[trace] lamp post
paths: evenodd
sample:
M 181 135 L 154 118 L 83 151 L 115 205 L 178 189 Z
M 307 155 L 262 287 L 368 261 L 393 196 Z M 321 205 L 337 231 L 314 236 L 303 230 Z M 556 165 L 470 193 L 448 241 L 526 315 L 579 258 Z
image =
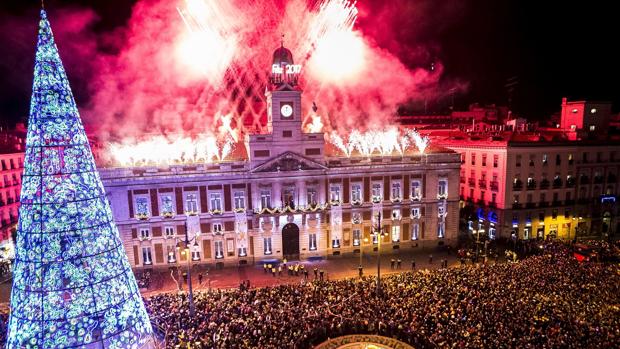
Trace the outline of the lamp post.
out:
M 359 266 L 360 270 L 363 270 L 363 247 L 364 249 L 363 243 L 367 243 L 368 242 L 368 238 L 363 238 L 362 242 L 360 244 L 360 257 Z M 360 276 L 361 278 L 361 275 Z
M 198 246 L 197 240 L 197 236 L 195 234 L 190 240 L 188 230 L 187 219 L 184 225 L 185 225 L 185 239 L 184 241 L 185 245 L 184 252 L 186 253 L 187 263 L 187 273 L 188 293 L 189 311 L 189 315 L 193 317 L 195 313 L 195 306 L 193 300 L 193 292 L 191 276 L 191 261 L 190 244 L 193 240 L 193 246 L 196 247 Z M 180 249 L 180 245 L 178 241 L 176 247 L 178 251 Z
M 377 218 L 377 227 L 375 227 L 375 230 L 374 234 L 377 238 L 378 245 L 377 270 L 377 284 L 376 288 L 377 296 L 379 296 L 381 292 L 380 270 L 381 262 L 381 237 L 383 236 L 382 232 L 381 217 L 381 212 L 379 212 Z

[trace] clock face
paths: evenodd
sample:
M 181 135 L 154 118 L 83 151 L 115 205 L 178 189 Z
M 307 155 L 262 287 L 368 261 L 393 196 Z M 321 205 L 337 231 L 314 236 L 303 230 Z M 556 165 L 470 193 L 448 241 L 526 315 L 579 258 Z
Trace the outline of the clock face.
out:
M 289 104 L 283 104 L 281 107 L 281 115 L 284 117 L 289 117 L 292 115 L 293 111 L 293 109 L 291 105 Z

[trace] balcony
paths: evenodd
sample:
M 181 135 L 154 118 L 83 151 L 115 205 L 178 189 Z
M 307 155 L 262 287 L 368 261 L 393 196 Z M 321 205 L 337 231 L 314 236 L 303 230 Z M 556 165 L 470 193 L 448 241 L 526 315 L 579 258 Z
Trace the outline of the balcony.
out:
M 532 190 L 536 189 L 536 181 L 534 180 L 530 180 L 532 181 L 528 181 L 527 186 L 527 190 Z
M 553 200 L 555 201 L 552 201 L 552 207 L 557 207 L 562 206 L 562 201 L 557 200 Z
M 468 181 L 469 186 L 474 187 L 475 185 L 475 178 L 469 178 Z
M 549 206 L 549 202 L 545 201 L 540 201 L 539 203 L 539 207 L 547 207 Z
M 528 208 L 535 208 L 536 206 L 537 205 L 533 202 L 530 202 L 526 203 L 525 207 Z
M 512 206 L 513 209 L 520 209 L 522 208 L 522 204 L 518 203 L 513 203 Z
M 484 189 L 488 188 L 487 187 L 487 181 L 482 179 L 481 178 L 478 182 L 479 188 Z
M 466 182 L 466 178 L 464 177 L 460 177 L 460 183 L 464 184 Z
M 596 176 L 595 178 L 594 176 L 594 183 L 597 184 L 602 184 L 604 181 L 604 177 L 600 176 Z
M 498 181 L 491 181 L 490 184 L 490 189 L 493 191 L 498 191 L 499 187 L 499 185 Z
M 581 176 L 580 179 L 580 184 L 583 185 L 589 184 L 589 182 L 590 182 L 588 177 L 586 176 Z
M 574 178 L 569 178 L 568 180 L 567 178 L 566 186 L 567 188 L 571 188 L 575 186 L 575 182 L 576 183 Z
M 556 189 L 561 187 L 562 185 L 562 180 L 560 179 L 554 179 L 553 182 L 553 188 Z
M 607 178 L 607 182 L 609 183 L 613 183 L 617 182 L 617 177 L 613 174 L 609 174 Z
M 477 200 L 476 204 L 481 207 L 484 207 L 486 205 L 485 200 L 480 199 L 478 200 Z
M 540 189 L 548 189 L 550 185 L 550 182 L 547 180 L 545 179 L 540 182 Z
M 575 200 L 571 199 L 567 199 L 566 201 L 565 199 L 565 205 L 573 205 L 575 204 Z
M 497 208 L 497 203 L 492 201 L 488 203 L 488 206 L 491 208 Z

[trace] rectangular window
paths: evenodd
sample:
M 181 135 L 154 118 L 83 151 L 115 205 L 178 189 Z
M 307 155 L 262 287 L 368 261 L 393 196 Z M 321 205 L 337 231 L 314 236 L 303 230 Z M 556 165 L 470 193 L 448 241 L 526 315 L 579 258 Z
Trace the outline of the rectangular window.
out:
M 401 218 L 401 213 L 400 209 L 393 209 L 392 212 L 392 219 L 395 220 L 400 220 Z
M 475 153 L 471 153 L 471 165 L 475 165 L 476 161 L 476 155 Z
M 143 264 L 147 265 L 151 265 L 152 263 L 152 257 L 151 248 L 149 247 L 143 247 L 142 250 Z
M 198 212 L 197 195 L 194 193 L 188 193 L 190 194 L 186 194 L 186 212 L 189 213 L 196 213 Z
M 216 211 L 220 212 L 222 211 L 221 198 L 221 193 L 210 193 L 210 205 L 211 211 Z
M 338 185 L 332 185 L 330 188 L 330 198 L 331 202 L 340 202 L 340 186 Z
M 522 156 L 520 155 L 516 155 L 516 167 L 521 167 Z
M 568 161 L 569 165 L 572 165 L 573 163 L 573 155 L 574 154 L 570 153 L 568 155 Z
M 167 226 L 164 228 L 165 236 L 168 237 L 173 237 L 175 235 L 174 228 L 171 226 Z
M 418 223 L 414 223 L 412 226 L 412 240 L 418 240 L 419 238 L 419 233 L 420 227 Z
M 412 200 L 421 200 L 422 196 L 422 190 L 421 181 L 417 180 L 413 180 L 411 183 L 411 194 Z
M 421 218 L 421 211 L 420 207 L 412 207 L 411 212 L 412 218 L 417 219 Z
M 292 137 L 292 131 L 288 130 L 284 130 L 286 131 L 283 131 L 283 136 L 284 138 L 288 138 Z
M 401 195 L 401 183 L 399 182 L 393 182 L 392 184 L 391 199 L 394 200 L 400 200 L 402 196 Z
M 313 233 L 309 234 L 309 250 L 312 251 L 316 250 L 317 248 L 317 239 L 316 234 L 311 234 Z
M 535 162 L 535 155 L 531 154 L 529 157 L 529 166 L 534 166 Z
M 254 157 L 269 157 L 270 155 L 270 151 L 268 150 L 255 150 L 254 153 Z
M 176 261 L 176 254 L 175 247 L 173 246 L 168 246 L 167 249 L 167 259 L 168 263 L 175 263 Z
M 199 261 L 200 259 L 200 252 L 198 244 L 194 244 L 196 245 L 192 245 L 191 250 L 191 257 L 192 261 Z
M 243 191 L 235 191 L 233 195 L 234 197 L 234 208 L 237 210 L 241 210 L 245 209 L 245 192 Z
M 543 154 L 542 157 L 542 161 L 543 165 L 547 165 L 548 163 L 548 156 L 547 154 Z
M 267 237 L 263 239 L 264 241 L 264 254 L 267 255 L 271 255 L 272 253 L 272 241 L 271 237 Z
M 173 212 L 173 200 L 171 195 L 162 195 L 161 198 L 161 208 L 160 213 L 162 216 L 165 215 L 171 215 Z
M 308 148 L 306 149 L 305 150 L 305 155 L 310 156 L 321 155 L 321 149 L 319 148 Z
M 561 165 L 561 158 L 560 154 L 556 154 L 556 157 L 555 162 L 556 166 L 557 166 Z
M 353 203 L 362 201 L 362 188 L 361 184 L 356 183 L 351 185 L 351 200 Z
M 307 205 L 316 205 L 318 201 L 317 200 L 317 195 L 316 188 L 310 187 L 311 188 L 307 188 Z
M 238 250 L 238 255 L 239 257 L 243 257 L 247 256 L 247 247 L 239 247 Z
M 334 238 L 336 239 L 332 239 L 332 248 L 339 248 L 340 246 L 340 242 L 339 238 Z
M 400 226 L 396 225 L 394 225 L 393 227 L 392 225 L 392 230 L 391 234 L 392 242 L 399 242 L 400 240 Z
M 140 238 L 143 239 L 149 239 L 151 237 L 150 233 L 150 229 L 148 228 L 140 228 Z
M 217 234 L 222 232 L 223 231 L 222 224 L 220 223 L 213 223 L 212 228 L 213 233 Z
M 372 197 L 373 201 L 377 202 L 382 200 L 382 191 L 381 184 L 379 183 L 373 183 L 372 186 Z
M 146 217 L 150 216 L 150 214 L 148 202 L 148 198 L 144 197 L 136 197 L 135 204 L 135 210 L 137 215 Z
M 283 206 L 288 206 L 292 208 L 295 208 L 295 188 L 293 187 L 285 187 L 283 193 L 283 197 L 284 203 L 283 201 Z
M 444 222 L 443 220 L 438 222 L 438 238 L 444 238 L 445 236 L 445 220 Z
M 269 190 L 261 190 L 261 208 L 264 209 L 271 209 L 271 191 Z
M 215 257 L 216 259 L 220 259 L 224 258 L 224 252 L 223 245 L 223 241 L 219 240 L 221 241 L 215 241 L 214 243 Z
M 492 193 L 491 203 L 492 201 L 492 203 L 496 203 L 497 194 L 496 193 Z
M 353 229 L 353 246 L 360 246 L 361 242 L 361 230 L 359 229 Z
M 448 180 L 446 179 L 440 179 L 438 182 L 438 198 L 447 198 L 448 194 Z
M 482 166 L 486 166 L 487 164 L 487 154 L 482 154 Z
M 499 157 L 496 153 L 494 156 L 493 154 L 493 167 L 496 168 L 498 167 Z

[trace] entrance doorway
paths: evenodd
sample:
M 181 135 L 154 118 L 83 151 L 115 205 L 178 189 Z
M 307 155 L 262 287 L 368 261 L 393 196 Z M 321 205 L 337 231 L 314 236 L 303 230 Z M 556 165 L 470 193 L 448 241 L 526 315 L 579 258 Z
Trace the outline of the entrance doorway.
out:
M 299 258 L 300 251 L 299 242 L 299 228 L 296 224 L 292 223 L 288 223 L 283 227 L 282 232 L 283 256 L 290 260 L 295 260 Z

